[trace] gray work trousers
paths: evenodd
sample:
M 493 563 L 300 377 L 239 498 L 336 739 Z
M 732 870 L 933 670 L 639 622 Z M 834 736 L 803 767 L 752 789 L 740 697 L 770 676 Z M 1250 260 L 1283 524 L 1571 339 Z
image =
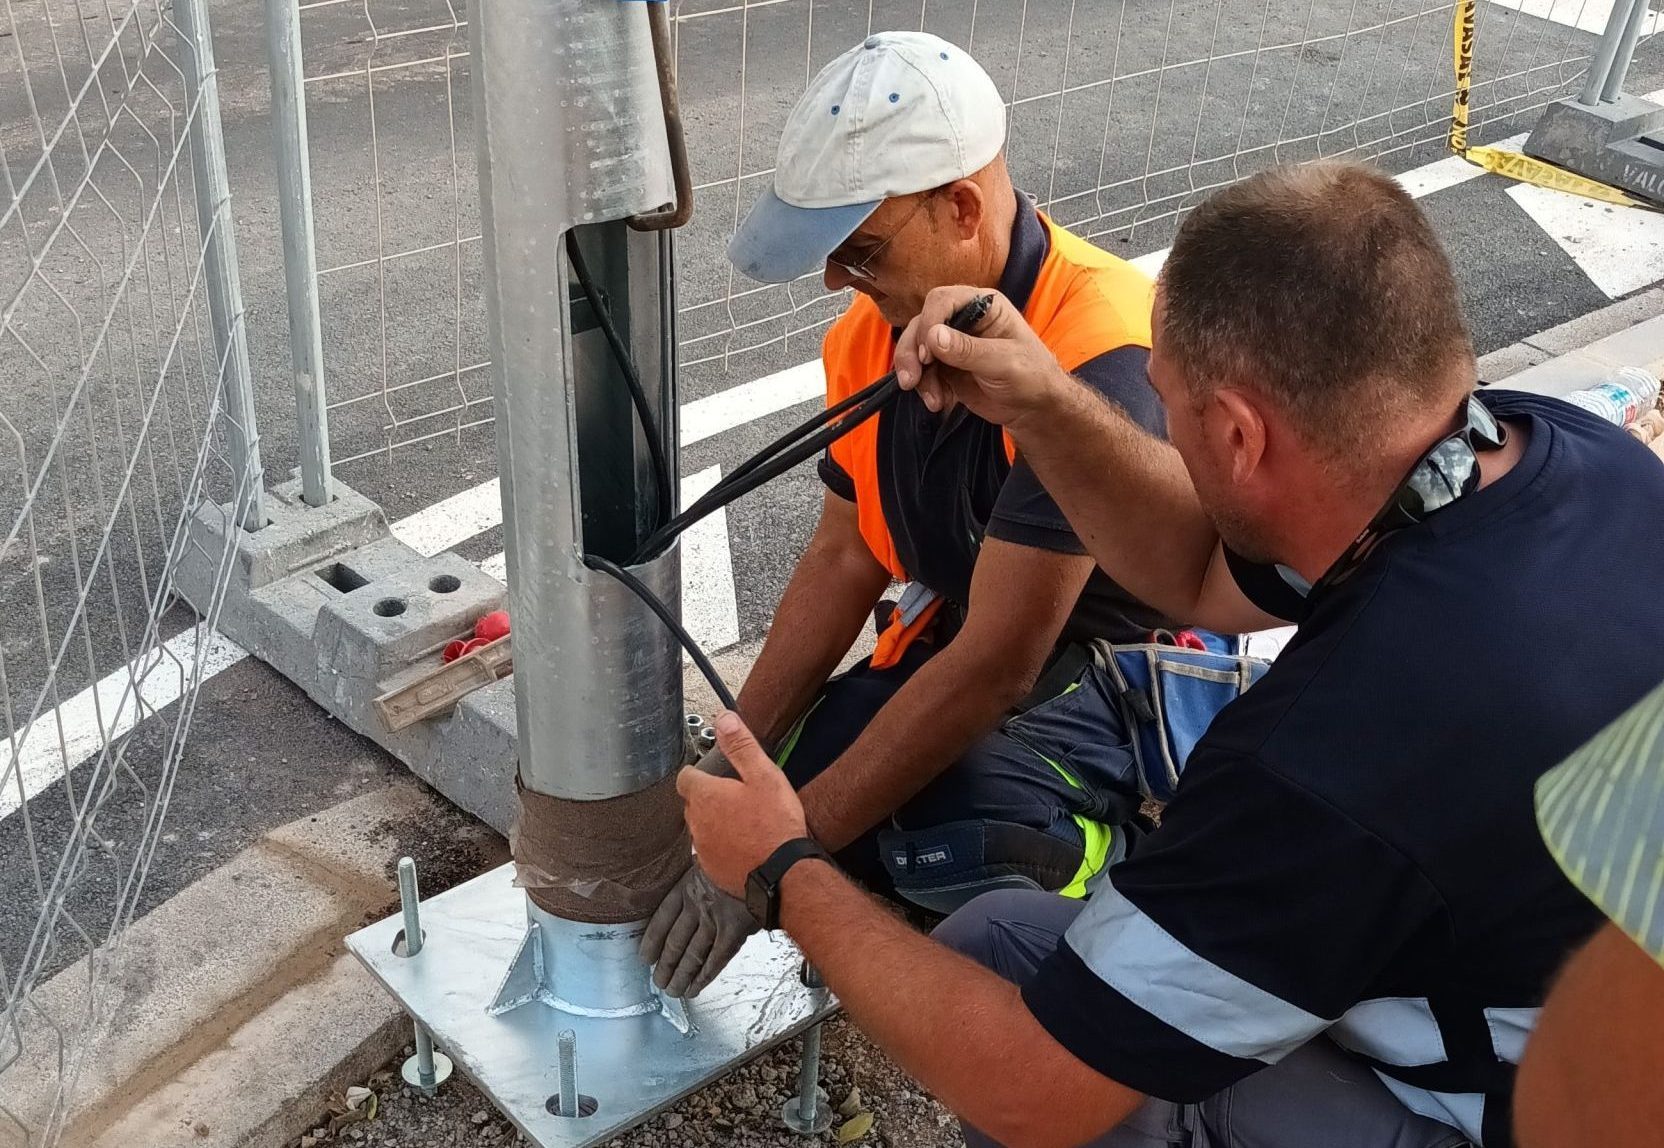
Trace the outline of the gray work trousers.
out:
M 1368 1068 L 1348 1056 L 1321 1036 L 1278 1062 L 1197 1105 L 1180 1105 L 1151 1098 L 1127 1120 L 1092 1144 L 1106 1148 L 1462 1148 L 1470 1143 L 1460 1131 L 1406 1110 Z M 1049 893 L 1003 890 L 978 897 L 939 925 L 933 936 L 1012 982 L 1022 983 L 1054 948 L 1085 903 Z M 962 1129 L 969 1148 L 993 1146 L 995 1142 L 968 1126 Z

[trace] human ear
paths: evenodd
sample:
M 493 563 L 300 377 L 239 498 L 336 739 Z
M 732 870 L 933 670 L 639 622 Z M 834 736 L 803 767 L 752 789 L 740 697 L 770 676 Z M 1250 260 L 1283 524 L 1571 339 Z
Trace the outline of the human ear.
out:
M 1216 439 L 1224 441 L 1230 477 L 1234 484 L 1241 486 L 1250 483 L 1260 470 L 1266 454 L 1268 428 L 1266 418 L 1254 396 L 1236 388 L 1221 387 L 1210 396 L 1212 409 L 1203 417 L 1215 424 L 1211 430 Z

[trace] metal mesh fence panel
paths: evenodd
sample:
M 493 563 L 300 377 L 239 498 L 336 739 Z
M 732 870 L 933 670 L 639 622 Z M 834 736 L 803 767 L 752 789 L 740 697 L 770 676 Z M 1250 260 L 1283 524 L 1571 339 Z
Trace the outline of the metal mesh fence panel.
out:
M 1453 96 L 1453 1 L 1439 0 L 672 0 L 681 97 L 696 185 L 695 220 L 677 235 L 682 390 L 695 397 L 810 358 L 847 296 L 825 292 L 816 276 L 778 287 L 750 283 L 728 266 L 723 247 L 746 209 L 771 177 L 778 136 L 792 103 L 818 68 L 874 30 L 927 29 L 968 48 L 987 67 L 1009 103 L 1011 166 L 1017 183 L 1057 219 L 1114 252 L 1136 256 L 1164 246 L 1182 214 L 1214 188 L 1268 165 L 1340 154 L 1374 159 L 1394 168 L 1433 154 L 1444 138 Z M 469 91 L 465 10 L 454 0 L 312 0 L 301 5 L 312 139 L 345 133 L 361 146 L 312 149 L 326 373 L 338 465 L 485 424 L 491 417 Z M 1488 138 L 1575 87 L 1609 7 L 1604 0 L 1479 0 L 1471 107 L 1477 138 Z
M 737 357 L 783 363 L 812 357 L 821 331 L 842 308 L 842 296 L 825 293 L 815 275 L 786 286 L 759 286 L 730 271 L 713 276 L 702 269 L 722 264 L 722 245 L 772 174 L 776 142 L 792 100 L 817 69 L 871 30 L 917 27 L 966 46 L 991 74 L 1009 103 L 1008 158 L 1015 181 L 1057 220 L 1119 255 L 1142 255 L 1168 242 L 1180 216 L 1212 190 L 1268 165 L 1349 154 L 1397 167 L 1443 142 L 1453 98 L 1453 4 L 1416 0 L 1044 0 L 839 4 L 806 0 L 762 0 L 746 4 L 689 0 L 678 7 L 683 100 L 696 102 L 688 118 L 709 134 L 707 146 L 692 146 L 700 206 L 681 252 L 682 367 L 730 372 Z M 1575 0 L 1530 3 L 1480 1 L 1472 108 L 1478 130 L 1496 129 L 1572 90 L 1590 52 L 1594 36 L 1566 22 L 1590 6 Z
M 324 369 L 336 466 L 483 425 L 491 420 L 474 136 L 469 106 L 468 35 L 461 3 L 368 3 L 361 0 L 318 0 L 300 5 L 306 95 L 313 139 L 343 135 L 357 146 L 311 149 Z
M 0 524 L 0 852 L 9 927 L 0 930 L 0 1144 L 51 1145 L 62 1135 L 78 1078 L 111 1011 L 110 986 L 122 967 L 124 930 L 136 913 L 156 851 L 202 678 L 228 647 L 213 631 L 218 601 L 203 618 L 174 600 L 174 573 L 189 556 L 227 575 L 232 555 L 193 553 L 186 523 L 198 504 L 224 505 L 227 530 L 260 505 L 253 427 L 227 418 L 221 381 L 244 366 L 234 284 L 227 197 L 196 172 L 218 149 L 212 72 L 193 51 L 187 17 L 202 15 L 200 0 L 77 3 L 72 0 L 6 0 L 0 20 Z

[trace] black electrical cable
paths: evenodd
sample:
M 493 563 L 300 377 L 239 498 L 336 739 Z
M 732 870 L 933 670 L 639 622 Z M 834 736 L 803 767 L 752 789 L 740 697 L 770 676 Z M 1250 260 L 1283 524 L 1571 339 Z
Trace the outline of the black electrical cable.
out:
M 676 537 L 697 521 L 820 453 L 833 442 L 847 434 L 895 400 L 900 391 L 892 373 L 881 380 L 866 401 L 850 409 L 843 419 L 822 427 L 809 436 L 778 450 L 772 447 L 754 456 L 682 512 L 648 536 L 632 557 L 632 565 L 651 559 L 664 551 Z
M 755 469 L 779 452 L 796 443 L 863 403 L 885 388 L 891 376 L 887 375 L 798 425 L 784 435 L 770 443 L 733 469 L 725 478 L 732 483 Z
M 604 558 L 594 555 L 586 555 L 583 562 L 591 568 L 609 574 L 630 590 L 650 608 L 673 634 L 709 683 L 726 709 L 733 710 L 737 708 L 736 700 L 698 643 L 689 635 L 666 605 L 644 584 L 627 570 Z
M 630 560 L 630 566 L 657 556 L 688 526 L 782 474 L 857 428 L 900 396 L 899 384 L 893 371 L 802 424 L 751 456 L 695 503 L 650 534 Z M 644 583 L 618 564 L 597 555 L 586 555 L 583 560 L 588 567 L 611 575 L 644 602 L 672 632 L 728 710 L 737 709 L 735 698 L 696 641 L 690 636 L 668 608 Z M 971 331 L 984 319 L 994 300 L 989 293 L 974 299 L 952 314 L 947 324 L 962 333 Z M 570 246 L 581 283 L 585 275 L 574 243 Z M 638 410 L 645 424 L 649 425 L 644 396 Z M 629 359 L 620 342 L 614 348 L 623 363 Z M 625 372 L 634 376 L 633 364 Z M 597 297 L 585 287 L 593 302 Z
M 649 535 L 637 549 L 630 561 L 631 566 L 657 556 L 681 533 L 697 521 L 800 464 L 871 418 L 900 395 L 899 385 L 893 371 L 791 431 L 743 462 L 702 497 Z M 972 300 L 949 317 L 948 325 L 964 333 L 976 328 L 992 306 L 993 295 L 984 295 Z
M 567 231 L 566 238 L 568 257 L 579 283 L 593 310 L 616 363 L 623 374 L 646 440 L 655 482 L 656 498 L 655 521 L 663 523 L 671 518 L 675 504 L 670 468 L 659 428 L 654 418 L 637 368 L 613 321 L 609 307 L 592 278 L 574 231 Z

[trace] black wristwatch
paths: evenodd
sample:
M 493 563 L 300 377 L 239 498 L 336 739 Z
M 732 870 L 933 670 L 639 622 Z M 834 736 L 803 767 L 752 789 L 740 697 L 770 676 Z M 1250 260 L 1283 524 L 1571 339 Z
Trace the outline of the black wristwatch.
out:
M 810 858 L 818 858 L 830 862 L 831 858 L 819 844 L 806 836 L 788 841 L 778 847 L 766 860 L 749 874 L 746 884 L 745 905 L 759 926 L 767 930 L 779 929 L 780 897 L 780 884 L 787 872 L 798 862 Z

